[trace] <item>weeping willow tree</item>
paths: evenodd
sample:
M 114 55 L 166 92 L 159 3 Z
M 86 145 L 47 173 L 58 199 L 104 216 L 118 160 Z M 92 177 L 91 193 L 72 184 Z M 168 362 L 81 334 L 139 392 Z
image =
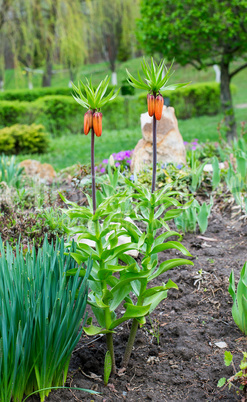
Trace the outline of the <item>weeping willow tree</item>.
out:
M 112 78 L 113 84 L 116 84 L 116 61 L 119 60 L 124 61 L 131 57 L 135 51 L 136 47 L 135 30 L 135 22 L 139 15 L 139 0 L 86 0 L 86 5 L 88 9 L 88 27 L 90 30 L 88 34 L 89 38 L 89 48 L 93 51 L 99 51 L 102 57 L 110 63 L 110 68 L 112 72 Z
M 60 63 L 65 68 L 70 70 L 70 78 L 73 79 L 73 75 L 77 67 L 83 64 L 86 55 L 85 36 L 85 21 L 79 0 L 12 0 L 15 4 L 13 11 L 13 19 L 16 23 L 14 32 L 15 42 L 13 53 L 17 55 L 17 59 L 24 65 L 29 75 L 29 82 L 31 82 L 32 69 L 42 67 L 43 71 L 42 86 L 51 86 L 52 70 L 55 63 Z

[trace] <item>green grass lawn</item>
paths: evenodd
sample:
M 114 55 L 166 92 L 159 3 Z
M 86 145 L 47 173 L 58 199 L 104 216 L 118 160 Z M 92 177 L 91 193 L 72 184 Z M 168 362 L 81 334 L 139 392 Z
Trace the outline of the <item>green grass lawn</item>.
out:
M 67 135 L 65 136 L 51 139 L 50 151 L 43 155 L 22 155 L 17 157 L 19 161 L 29 158 L 52 164 L 56 170 L 59 170 L 72 165 L 78 162 L 82 164 L 90 164 L 90 136 L 80 135 Z M 103 135 L 95 140 L 95 159 L 96 163 L 100 163 L 104 159 L 108 158 L 112 153 L 116 153 L 123 150 L 129 150 L 134 148 L 138 141 L 142 136 L 140 127 L 135 127 L 132 129 L 128 129 L 108 131 L 106 127 L 103 127 Z M 222 119 L 224 115 L 218 115 L 214 116 L 205 116 L 183 120 L 179 120 L 179 129 L 183 137 L 184 141 L 191 141 L 197 137 L 200 143 L 209 140 L 214 141 L 218 141 L 217 125 Z M 235 109 L 239 131 L 241 121 L 247 121 L 247 109 Z

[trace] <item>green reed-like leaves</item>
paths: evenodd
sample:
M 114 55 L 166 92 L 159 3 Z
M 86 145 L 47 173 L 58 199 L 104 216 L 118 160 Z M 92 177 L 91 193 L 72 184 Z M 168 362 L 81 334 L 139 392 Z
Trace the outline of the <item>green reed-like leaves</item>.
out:
M 240 278 L 237 286 L 237 290 L 235 290 L 235 284 L 234 273 L 233 269 L 229 278 L 229 288 L 228 290 L 233 300 L 232 315 L 234 320 L 236 324 L 243 333 L 247 336 L 247 263 L 245 262 L 240 274 Z
M 24 394 L 28 395 L 36 390 L 63 385 L 67 376 L 68 366 L 71 354 L 81 334 L 79 327 L 85 310 L 87 299 L 87 280 L 90 270 L 90 265 L 84 279 L 79 278 L 79 268 L 74 278 L 68 279 L 65 274 L 68 269 L 76 268 L 76 263 L 70 256 L 64 257 L 64 243 L 57 241 L 55 247 L 46 241 L 38 253 L 28 251 L 24 258 L 21 249 L 17 248 L 15 253 L 7 243 L 6 249 L 0 239 L 0 284 L 1 304 L 0 327 L 0 400 L 5 402 L 22 400 Z M 39 391 L 41 402 L 49 394 L 50 390 Z
M 163 59 L 158 65 L 152 57 L 150 66 L 144 58 L 141 66 L 144 74 L 144 78 L 143 79 L 138 71 L 138 80 L 126 69 L 127 77 L 128 75 L 127 81 L 128 79 L 129 84 L 135 88 L 150 91 L 157 93 L 162 90 L 175 90 L 176 88 L 183 87 L 189 83 L 180 83 L 167 86 L 168 82 L 173 73 L 171 70 L 173 63 L 171 65 L 168 70 L 165 65 L 165 61 Z
M 89 81 L 86 77 L 86 85 L 81 80 L 76 87 L 72 82 L 72 85 L 75 95 L 72 95 L 78 104 L 79 103 L 83 107 L 87 109 L 97 110 L 101 108 L 109 102 L 116 98 L 120 90 L 119 88 L 114 94 L 114 89 L 107 95 L 105 96 L 110 80 L 107 75 L 100 83 L 96 89 L 94 89 L 91 80 Z

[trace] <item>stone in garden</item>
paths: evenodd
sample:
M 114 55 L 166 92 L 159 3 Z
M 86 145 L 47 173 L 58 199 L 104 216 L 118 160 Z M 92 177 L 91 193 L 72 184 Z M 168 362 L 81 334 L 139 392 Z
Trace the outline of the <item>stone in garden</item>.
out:
M 43 181 L 52 181 L 56 177 L 56 173 L 54 169 L 51 165 L 47 163 L 42 164 L 38 161 L 29 159 L 21 162 L 19 166 L 24 167 L 25 172 L 27 176 L 33 177 L 37 177 Z
M 163 110 L 161 120 L 157 121 L 157 161 L 161 163 L 165 163 L 186 164 L 186 152 L 183 140 L 178 128 L 178 123 L 175 114 L 174 108 L 163 106 Z M 153 142 L 153 118 L 148 115 L 147 113 L 141 115 L 141 126 L 143 139 L 139 140 L 135 148 L 132 156 L 131 169 L 132 173 L 134 171 L 138 172 L 144 168 L 145 164 L 152 164 Z
M 221 341 L 219 342 L 215 342 L 215 344 L 218 348 L 223 349 L 228 347 L 226 343 L 227 342 Z

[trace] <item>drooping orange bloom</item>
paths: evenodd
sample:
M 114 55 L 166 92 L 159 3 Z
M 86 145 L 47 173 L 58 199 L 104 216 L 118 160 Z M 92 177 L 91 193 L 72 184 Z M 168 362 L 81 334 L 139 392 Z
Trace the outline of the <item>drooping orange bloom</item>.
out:
M 92 127 L 93 127 L 93 114 L 91 110 L 89 110 L 85 113 L 84 118 L 84 131 L 85 135 L 87 135 Z
M 148 113 L 151 118 L 154 115 L 155 111 L 155 99 L 154 95 L 148 94 L 147 97 Z
M 155 116 L 157 120 L 160 120 L 162 116 L 162 112 L 164 103 L 164 100 L 162 96 L 160 95 L 158 95 L 155 100 Z
M 102 113 L 100 112 L 95 112 L 93 115 L 93 129 L 97 137 L 100 137 L 102 133 Z

